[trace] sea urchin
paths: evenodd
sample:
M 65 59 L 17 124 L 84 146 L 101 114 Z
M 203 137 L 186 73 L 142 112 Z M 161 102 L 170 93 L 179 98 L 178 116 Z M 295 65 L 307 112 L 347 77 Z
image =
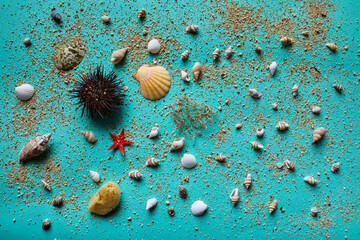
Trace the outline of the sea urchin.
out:
M 90 69 L 88 72 L 80 76 L 81 80 L 80 81 L 76 81 L 74 89 L 70 90 L 71 96 L 73 98 L 77 98 L 78 100 L 79 107 L 82 106 L 82 112 L 81 116 L 83 116 L 85 110 L 89 116 L 95 119 L 103 119 L 110 116 L 119 110 L 124 101 L 124 95 L 121 81 L 117 79 L 116 73 L 112 71 L 108 74 L 104 73 L 103 67 L 99 66 L 94 70 Z

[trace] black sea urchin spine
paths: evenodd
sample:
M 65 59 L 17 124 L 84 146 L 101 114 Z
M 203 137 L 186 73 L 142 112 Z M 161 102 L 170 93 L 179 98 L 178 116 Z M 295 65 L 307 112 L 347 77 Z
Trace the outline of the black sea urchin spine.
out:
M 78 100 L 77 104 L 82 108 L 82 117 L 85 111 L 91 117 L 95 119 L 103 119 L 112 115 L 119 110 L 124 101 L 124 96 L 122 86 L 123 85 L 121 81 L 117 79 L 116 73 L 112 71 L 107 74 L 104 73 L 103 67 L 99 66 L 94 70 L 90 70 L 86 73 L 80 76 L 81 80 L 80 81 L 76 81 L 74 89 L 70 91 L 72 98 L 77 98 Z

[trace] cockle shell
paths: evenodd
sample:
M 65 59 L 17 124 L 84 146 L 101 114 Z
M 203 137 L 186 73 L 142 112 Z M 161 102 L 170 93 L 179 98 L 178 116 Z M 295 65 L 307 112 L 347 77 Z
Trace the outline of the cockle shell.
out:
M 288 160 L 285 160 L 284 163 L 289 170 L 294 170 L 295 168 L 295 164 L 292 162 Z
M 263 128 L 260 128 L 256 129 L 256 134 L 255 135 L 260 138 L 262 138 L 264 134 L 264 132 L 265 132 Z
M 183 60 L 187 59 L 189 55 L 190 52 L 187 50 L 182 53 L 181 54 L 180 58 Z
M 159 41 L 156 39 L 151 39 L 153 40 L 149 41 L 148 46 L 148 51 L 153 54 L 157 54 L 160 50 L 161 46 Z
M 100 180 L 100 174 L 99 173 L 95 171 L 89 170 L 91 177 L 94 182 L 99 182 Z
M 275 72 L 277 67 L 277 63 L 275 61 L 271 63 L 269 67 L 270 73 L 272 75 L 274 75 Z
M 81 133 L 85 138 L 88 142 L 93 143 L 95 143 L 97 140 L 93 132 L 89 131 L 81 131 Z
M 252 144 L 251 145 L 254 150 L 256 150 L 263 149 L 263 145 L 258 142 L 254 141 L 250 143 Z
M 315 179 L 315 178 L 311 176 L 308 176 L 304 178 L 304 181 L 312 185 L 314 185 L 318 183 L 319 181 Z
M 319 210 L 315 207 L 313 207 L 310 212 L 310 215 L 313 217 L 317 217 L 319 212 Z
M 197 163 L 195 156 L 191 154 L 184 154 L 181 160 L 181 163 L 184 168 L 190 169 L 195 167 Z
M 251 88 L 250 90 L 249 88 L 249 95 L 255 99 L 259 99 L 261 97 L 261 93 L 260 95 L 259 93 L 255 88 Z
M 215 159 L 217 161 L 221 162 L 225 161 L 226 157 L 225 155 L 221 154 L 220 154 L 216 156 Z
M 294 85 L 292 88 L 292 92 L 293 96 L 294 97 L 298 96 L 298 89 L 299 89 L 298 85 Z
M 255 51 L 260 54 L 262 51 L 262 49 L 260 45 L 258 43 L 255 47 Z
M 208 206 L 203 202 L 203 201 L 199 200 L 193 203 L 191 207 L 191 211 L 194 216 L 200 216 L 204 214 L 207 209 Z
M 137 14 L 138 18 L 145 18 L 146 17 L 146 13 L 145 9 L 140 9 L 142 10 L 139 10 Z
M 196 33 L 199 27 L 199 26 L 192 24 L 191 24 L 186 28 L 186 32 L 191 33 Z
M 187 189 L 185 187 L 181 186 L 179 186 L 179 194 L 181 198 L 185 199 L 187 196 Z
M 185 138 L 183 137 L 181 138 L 175 139 L 171 145 L 170 151 L 174 151 L 179 149 L 183 147 Z
M 236 188 L 231 192 L 230 197 L 231 201 L 233 206 L 235 206 L 239 200 L 240 199 L 239 194 L 238 188 Z
M 334 84 L 333 87 L 336 91 L 341 92 L 344 90 L 342 86 L 339 84 Z
M 49 184 L 44 180 L 42 180 L 42 184 L 45 189 L 49 191 L 51 190 L 51 188 Z
M 252 182 L 252 178 L 251 174 L 248 174 L 244 180 L 243 183 L 243 184 L 248 190 L 250 187 Z
M 340 163 L 339 162 L 334 164 L 333 164 L 331 168 L 331 171 L 334 173 L 338 172 L 340 168 Z
M 143 176 L 142 175 L 139 171 L 135 170 L 131 171 L 128 173 L 128 175 L 129 177 L 136 180 L 141 180 L 139 179 Z
M 52 134 L 51 133 L 47 133 L 47 134 L 33 138 L 26 142 L 26 143 L 22 148 L 19 154 L 19 162 L 22 163 L 32 158 L 41 154 L 45 151 Z
M 230 58 L 234 52 L 231 46 L 225 50 L 225 56 L 226 58 Z
M 127 46 L 126 48 L 120 49 L 117 50 L 112 53 L 110 61 L 114 64 L 117 64 L 123 60 L 129 48 Z
M 312 142 L 315 143 L 322 139 L 325 135 L 325 134 L 327 131 L 322 127 L 320 128 L 315 129 L 313 133 Z
M 213 60 L 217 60 L 219 58 L 220 54 L 220 51 L 217 47 L 212 54 Z
M 326 48 L 327 46 L 330 50 L 335 51 L 339 48 L 335 45 L 337 44 L 331 43 L 326 43 Z
M 104 14 L 101 18 L 104 23 L 109 23 L 111 18 L 109 16 L 105 15 Z
M 321 110 L 322 109 L 318 106 L 314 106 L 312 109 L 312 112 L 315 114 L 319 114 Z
M 157 199 L 156 198 L 152 198 L 148 200 L 146 206 L 146 210 L 148 210 L 156 206 L 157 204 Z
M 269 206 L 269 208 L 268 206 L 269 212 L 270 214 L 274 212 L 277 208 L 278 203 L 277 200 L 274 200 Z
M 140 85 L 140 90 L 143 97 L 150 100 L 157 100 L 163 97 L 168 93 L 171 83 L 170 76 L 168 72 L 164 67 L 160 66 L 152 66 L 144 65 L 139 68 L 137 72 L 133 74 L 134 78 L 139 81 Z
M 82 39 L 80 36 L 75 36 L 75 37 L 71 39 L 71 41 L 62 45 L 56 47 L 59 49 L 56 51 L 52 57 L 55 66 L 60 70 L 68 71 L 69 70 L 73 69 L 79 65 L 83 58 L 85 54 L 86 49 Z
M 146 166 L 154 167 L 158 165 L 160 161 L 161 160 L 159 160 L 155 158 L 149 158 L 146 162 Z
M 291 38 L 287 37 L 283 37 L 279 40 L 281 41 L 283 45 L 292 45 L 293 44 L 293 40 Z
M 17 92 L 17 97 L 21 100 L 26 101 L 32 98 L 35 92 L 35 90 L 33 86 L 29 84 L 23 84 L 15 88 L 16 94 Z
M 186 81 L 187 82 L 191 81 L 190 80 L 190 78 L 187 72 L 182 70 L 181 72 L 181 76 L 182 80 Z
M 202 65 L 198 62 L 196 62 L 192 69 L 194 76 L 194 78 L 195 80 L 199 80 L 201 76 L 202 72 Z
M 282 121 L 280 122 L 276 125 L 276 128 L 281 131 L 283 131 L 289 128 L 289 124 L 286 122 Z
M 157 137 L 159 132 L 159 128 L 157 127 L 153 127 L 150 132 L 147 136 L 149 138 L 153 138 Z

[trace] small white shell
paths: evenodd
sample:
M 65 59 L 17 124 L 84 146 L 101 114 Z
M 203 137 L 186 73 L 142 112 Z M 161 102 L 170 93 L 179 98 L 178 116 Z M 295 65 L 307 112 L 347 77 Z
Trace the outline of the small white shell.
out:
M 208 206 L 203 202 L 203 201 L 199 200 L 193 203 L 191 207 L 191 211 L 194 216 L 200 216 L 204 214 L 207 209 Z
M 256 130 L 256 136 L 260 138 L 262 138 L 264 134 L 264 132 L 265 132 L 263 128 L 259 128 L 257 129 Z
M 281 131 L 283 131 L 289 128 L 289 124 L 286 122 L 282 121 L 280 122 L 276 125 L 276 128 Z
M 158 165 L 160 161 L 161 160 L 159 160 L 155 158 L 149 158 L 146 162 L 146 166 L 154 167 Z
M 109 16 L 105 15 L 103 16 L 101 17 L 103 18 L 101 18 L 104 23 L 109 23 L 111 18 Z
M 260 95 L 259 93 L 255 88 L 251 88 L 250 90 L 249 88 L 249 95 L 255 99 L 259 99 L 261 97 L 261 93 Z
M 90 172 L 91 177 L 94 182 L 99 182 L 100 180 L 100 176 L 98 172 L 90 170 L 89 172 Z
M 170 151 L 174 151 L 179 149 L 183 147 L 185 138 L 183 137 L 181 138 L 175 139 L 171 145 Z
M 182 70 L 181 72 L 181 76 L 182 80 L 186 81 L 187 82 L 191 81 L 190 80 L 190 78 L 187 72 Z
M 154 127 L 150 130 L 152 131 L 146 136 L 149 138 L 153 138 L 157 137 L 159 132 L 159 128 L 158 127 Z
M 181 52 L 181 57 L 179 57 L 183 60 L 187 59 L 189 55 L 190 52 L 187 50 L 185 51 L 182 53 Z
M 35 92 L 35 90 L 33 86 L 29 84 L 23 84 L 15 88 L 16 94 L 17 92 L 17 97 L 21 100 L 26 101 L 32 98 Z
M 45 189 L 49 191 L 51 190 L 51 188 L 49 184 L 44 180 L 42 180 L 42 184 Z
M 184 168 L 190 169 L 195 167 L 197 163 L 195 156 L 194 156 L 191 154 L 184 154 L 181 160 L 181 163 Z
M 153 54 L 157 54 L 160 50 L 161 46 L 159 41 L 156 39 L 151 39 L 153 40 L 149 41 L 148 46 L 148 51 Z
M 241 129 L 243 125 L 241 123 L 237 123 L 235 126 L 236 129 Z
M 191 24 L 186 28 L 186 32 L 191 33 L 196 33 L 199 27 L 199 26 Z
M 123 60 L 129 48 L 127 47 L 128 48 L 119 49 L 115 51 L 112 53 L 110 61 L 114 64 L 116 64 L 120 62 L 121 62 L 122 58 Z
M 304 181 L 312 185 L 314 185 L 318 183 L 319 181 L 315 179 L 315 178 L 311 176 L 308 176 L 304 178 Z
M 254 141 L 250 143 L 252 144 L 251 145 L 254 150 L 257 150 L 265 148 L 263 146 L 263 145 L 258 142 Z
M 221 162 L 225 161 L 226 157 L 225 155 L 221 154 L 220 154 L 216 156 L 215 159 L 217 161 Z
M 270 214 L 276 210 L 278 204 L 277 200 L 274 200 L 269 206 L 269 208 L 268 206 L 269 212 Z
M 152 198 L 148 200 L 146 206 L 146 210 L 148 210 L 156 206 L 157 205 L 157 201 L 156 198 Z
M 231 193 L 230 198 L 233 206 L 235 206 L 239 200 L 240 199 L 239 194 L 238 188 L 235 188 Z
M 248 190 L 250 187 L 252 182 L 252 178 L 251 174 L 248 174 L 244 180 L 243 183 L 243 184 Z
M 84 136 L 87 141 L 91 143 L 95 143 L 97 140 L 93 132 L 89 131 L 80 131 L 83 136 Z
M 230 58 L 234 52 L 231 46 L 229 48 L 225 50 L 225 56 L 226 58 Z
M 289 170 L 294 170 L 295 168 L 295 164 L 292 162 L 288 160 L 285 160 L 284 162 L 286 166 Z
M 141 180 L 139 179 L 143 176 L 142 175 L 139 171 L 135 170 L 131 171 L 128 173 L 128 175 L 129 177 L 136 180 Z
M 194 78 L 195 80 L 199 80 L 201 76 L 202 72 L 202 65 L 198 62 L 196 62 L 192 69 L 194 76 Z
M 319 212 L 319 210 L 315 207 L 313 207 L 310 212 L 310 215 L 313 217 L 317 217 Z
M 219 58 L 220 54 L 220 51 L 217 47 L 212 54 L 213 60 L 217 60 Z
M 314 106 L 312 109 L 312 112 L 315 114 L 319 114 L 321 110 L 322 109 L 318 106 Z
M 269 67 L 270 73 L 272 75 L 274 75 L 275 72 L 277 67 L 277 63 L 275 61 L 271 63 Z
M 339 162 L 334 164 L 333 164 L 331 168 L 331 171 L 334 173 L 338 172 L 340 168 L 340 163 Z
M 292 88 L 292 91 L 293 97 L 299 96 L 298 95 L 299 86 L 298 85 L 294 85 Z

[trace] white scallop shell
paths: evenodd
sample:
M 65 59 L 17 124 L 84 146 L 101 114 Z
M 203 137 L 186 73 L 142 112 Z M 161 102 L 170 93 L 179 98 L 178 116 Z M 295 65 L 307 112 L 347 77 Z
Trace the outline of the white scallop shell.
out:
M 149 138 L 153 138 L 157 137 L 159 132 L 159 128 L 157 127 L 153 127 L 151 130 L 151 131 L 148 136 Z
M 195 167 L 197 163 L 195 156 L 194 156 L 191 154 L 184 154 L 181 160 L 181 163 L 184 168 L 190 169 Z
M 21 100 L 26 101 L 32 98 L 34 94 L 35 90 L 33 86 L 29 84 L 23 84 L 15 88 L 16 94 L 17 92 L 17 97 Z
M 159 41 L 156 39 L 151 39 L 153 40 L 149 41 L 148 46 L 148 51 L 153 54 L 157 54 L 160 50 L 161 46 Z
M 95 171 L 89 170 L 91 177 L 94 182 L 99 182 L 100 181 L 100 177 L 99 173 Z
M 146 210 L 148 210 L 156 206 L 157 204 L 157 199 L 156 198 L 152 198 L 148 200 L 146 206 Z
M 171 145 L 170 151 L 174 151 L 179 149 L 183 147 L 185 138 L 183 137 L 181 138 L 175 139 Z
M 277 64 L 275 61 L 271 63 L 269 67 L 270 73 L 271 75 L 275 75 L 274 74 L 277 68 Z
M 186 81 L 187 82 L 191 81 L 190 80 L 190 78 L 187 72 L 182 70 L 181 72 L 181 76 L 182 80 Z
M 207 209 L 208 206 L 203 202 L 203 201 L 199 200 L 193 203 L 191 207 L 191 211 L 194 216 L 200 216 L 204 214 Z

